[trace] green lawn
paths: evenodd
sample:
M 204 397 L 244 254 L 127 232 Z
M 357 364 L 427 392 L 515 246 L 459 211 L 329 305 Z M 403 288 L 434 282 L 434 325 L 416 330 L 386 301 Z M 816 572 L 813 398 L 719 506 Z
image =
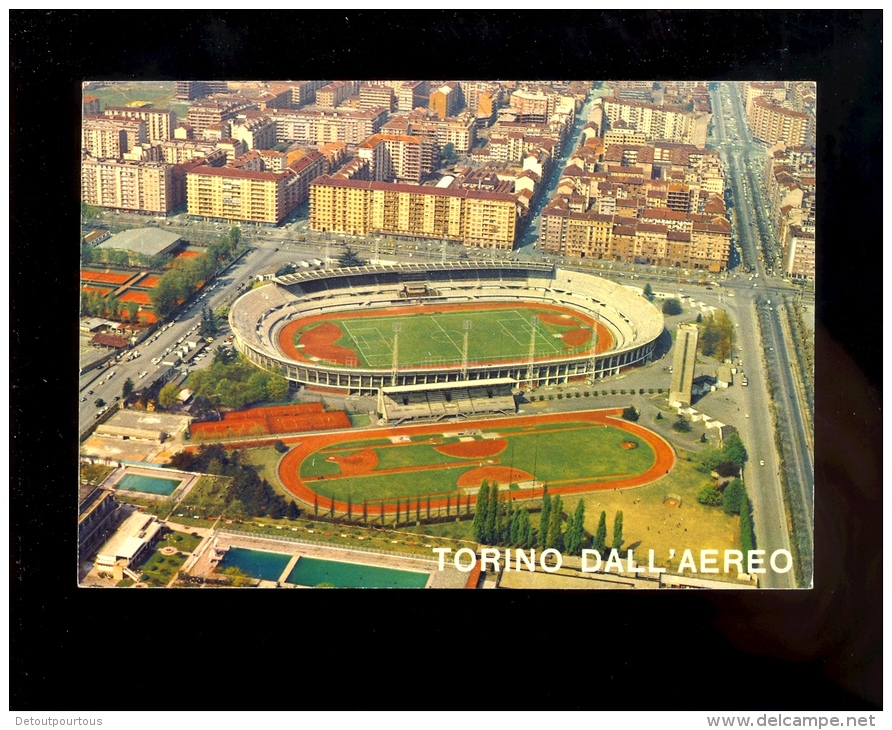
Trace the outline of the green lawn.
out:
M 200 536 L 195 536 L 190 533 L 186 533 L 177 531 L 172 531 L 156 544 L 157 549 L 170 546 L 184 553 L 190 554 L 197 548 L 202 539 Z
M 640 474 L 652 466 L 655 456 L 648 445 L 619 428 L 568 421 L 538 430 L 506 430 L 500 433 L 507 442 L 506 448 L 495 457 L 468 459 L 443 454 L 435 450 L 436 444 L 413 442 L 402 444 L 372 447 L 379 460 L 375 469 L 364 475 L 342 476 L 339 465 L 325 459 L 330 454 L 347 455 L 358 452 L 354 442 L 347 442 L 321 450 L 307 457 L 300 467 L 300 477 L 312 480 L 307 485 L 321 496 L 345 500 L 349 494 L 357 504 L 365 498 L 370 501 L 456 491 L 458 478 L 468 470 L 493 461 L 493 465 L 513 466 L 555 486 L 575 480 L 601 480 L 620 475 Z M 429 467 L 423 470 L 392 473 L 380 473 L 384 470 L 418 466 Z M 622 443 L 635 440 L 639 448 L 624 449 Z M 467 466 L 442 466 L 463 461 Z M 458 438 L 444 439 L 443 443 L 456 443 Z
M 141 571 L 141 581 L 146 583 L 151 587 L 165 587 L 173 578 L 185 562 L 187 556 L 179 554 L 164 556 L 157 550 L 139 570 Z
M 367 367 L 385 367 L 392 364 L 394 339 L 393 322 L 399 322 L 399 362 L 405 366 L 462 362 L 464 321 L 469 321 L 468 356 L 470 362 L 484 362 L 528 357 L 531 338 L 531 318 L 536 322 L 535 353 L 538 358 L 569 354 L 585 350 L 589 343 L 573 348 L 566 347 L 556 336 L 568 330 L 587 327 L 583 320 L 568 315 L 566 326 L 545 323 L 535 316 L 540 310 L 525 308 L 491 310 L 473 310 L 424 314 L 398 315 L 391 314 L 379 317 L 332 317 L 325 321 L 339 327 L 343 335 L 335 344 L 352 350 L 358 355 L 360 364 Z M 295 335 L 295 343 L 299 342 L 301 335 L 325 323 L 317 322 L 299 330 Z
M 229 477 L 205 475 L 191 489 L 183 501 L 179 503 L 170 518 L 176 521 L 183 520 L 177 515 L 182 514 L 188 518 L 193 518 L 193 522 L 188 524 L 199 524 L 207 527 L 206 518 L 210 516 L 219 517 L 226 504 L 226 492 L 231 481 Z M 205 522 L 194 522 L 196 515 Z
M 122 82 L 109 86 L 91 89 L 84 93 L 99 97 L 102 110 L 109 106 L 125 106 L 131 102 L 138 101 L 151 102 L 153 107 L 173 110 L 176 114 L 178 120 L 185 120 L 189 105 L 175 100 L 175 83 L 171 81 L 157 81 L 155 82 Z

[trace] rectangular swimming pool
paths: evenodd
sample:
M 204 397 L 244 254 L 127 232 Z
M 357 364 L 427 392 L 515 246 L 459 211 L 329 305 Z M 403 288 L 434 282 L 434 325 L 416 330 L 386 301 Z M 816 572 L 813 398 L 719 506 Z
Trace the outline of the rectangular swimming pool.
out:
M 272 581 L 277 581 L 293 556 L 286 554 L 242 548 L 231 547 L 226 553 L 220 564 L 221 569 L 236 567 L 247 575 L 256 579 Z
M 427 573 L 394 569 L 368 565 L 306 557 L 300 557 L 285 582 L 305 586 L 325 586 L 343 588 L 424 588 L 429 578 Z
M 130 473 L 126 473 L 116 486 L 117 489 L 131 491 L 163 495 L 168 496 L 172 494 L 183 480 L 148 476 L 140 474 Z

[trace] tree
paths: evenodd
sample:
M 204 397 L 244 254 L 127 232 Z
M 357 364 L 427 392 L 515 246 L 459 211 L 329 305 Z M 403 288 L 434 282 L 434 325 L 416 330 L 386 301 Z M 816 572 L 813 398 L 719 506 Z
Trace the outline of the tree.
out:
M 219 345 L 216 349 L 214 355 L 214 364 L 219 363 L 225 365 L 229 365 L 235 362 L 237 354 L 237 352 L 230 346 Z
M 622 546 L 623 540 L 623 513 L 620 509 L 616 514 L 614 523 L 612 548 L 617 550 Z
M 565 544 L 566 552 L 573 555 L 581 555 L 582 545 L 585 537 L 584 528 L 584 503 L 581 498 L 578 502 L 574 513 L 568 517 L 565 539 Z
M 738 468 L 742 468 L 747 458 L 747 453 L 743 443 L 738 433 L 730 433 L 724 440 L 721 453 L 724 460 L 730 461 L 735 464 Z
M 218 327 L 216 319 L 209 307 L 203 307 L 201 314 L 200 334 L 205 337 L 210 336 L 215 336 L 218 332 Z
M 472 525 L 473 538 L 479 543 L 485 542 L 485 535 L 489 498 L 489 488 L 487 480 L 483 480 L 477 495 L 474 519 Z
M 232 250 L 236 249 L 240 241 L 241 237 L 241 230 L 239 226 L 235 226 L 229 229 L 229 234 L 230 246 Z
M 683 415 L 679 414 L 676 419 L 672 426 L 673 430 L 680 432 L 691 432 L 691 425 Z
M 682 306 L 680 301 L 675 298 L 670 298 L 663 301 L 662 312 L 668 315 L 677 315 L 682 313 Z
M 289 390 L 289 384 L 288 380 L 278 373 L 269 373 L 268 380 L 266 387 L 266 394 L 268 399 L 273 402 L 278 402 L 286 400 Z
M 444 146 L 441 151 L 441 158 L 445 164 L 451 164 L 456 158 L 454 144 L 450 142 L 445 145 Z
M 137 321 L 138 317 L 139 306 L 137 302 L 131 300 L 126 306 L 127 316 L 129 322 L 134 323 Z
M 484 530 L 484 541 L 490 544 L 498 544 L 500 532 L 500 527 L 499 522 L 500 512 L 499 491 L 498 484 L 494 483 L 491 487 Z
M 564 551 L 564 542 L 562 528 L 562 501 L 560 495 L 556 495 L 552 501 L 549 517 L 548 532 L 546 543 L 546 548 L 552 548 L 560 551 Z
M 593 548 L 600 553 L 602 553 L 606 547 L 606 538 L 607 534 L 606 519 L 606 511 L 602 511 L 600 516 L 598 525 L 594 536 L 593 537 Z
M 746 501 L 746 496 L 743 482 L 739 479 L 733 479 L 725 488 L 723 497 L 722 506 L 726 514 L 739 514 Z
M 696 320 L 696 321 L 698 324 L 702 323 L 703 319 L 702 313 L 698 313 Z
M 100 408 L 104 406 L 105 405 L 105 401 L 101 398 L 97 398 L 94 403 L 95 407 Z
M 698 491 L 696 498 L 698 503 L 710 506 L 717 506 L 723 503 L 723 498 L 722 493 L 714 484 L 707 484 Z
M 543 496 L 542 510 L 540 516 L 539 528 L 537 541 L 539 547 L 544 549 L 546 547 L 548 534 L 551 506 L 551 498 L 546 489 Z
M 365 266 L 367 262 L 359 257 L 360 256 L 349 247 L 338 257 L 338 267 L 352 267 Z
M 740 471 L 738 466 L 733 462 L 729 461 L 725 461 L 718 464 L 715 468 L 715 472 L 722 477 L 735 477 L 739 476 Z
M 122 386 L 122 399 L 127 400 L 134 391 L 134 384 L 131 378 L 127 378 L 124 382 Z
M 633 406 L 629 406 L 623 409 L 622 417 L 626 420 L 631 421 L 637 421 L 640 415 L 638 410 Z
M 279 453 L 285 453 L 289 450 L 287 446 L 281 439 L 277 439 L 273 445 L 274 449 Z
M 243 520 L 249 517 L 248 512 L 243 502 L 239 499 L 235 499 L 229 503 L 226 509 L 227 516 L 235 520 Z
M 290 500 L 288 504 L 287 511 L 287 518 L 292 521 L 297 519 L 300 515 L 300 511 L 297 505 L 294 500 Z
M 655 297 L 650 283 L 647 283 L 644 288 L 643 293 L 644 297 L 649 301 L 653 302 Z
M 287 510 L 287 506 L 285 503 L 283 498 L 279 497 L 272 501 L 269 511 L 270 517 L 277 519 L 281 519 L 286 516 Z

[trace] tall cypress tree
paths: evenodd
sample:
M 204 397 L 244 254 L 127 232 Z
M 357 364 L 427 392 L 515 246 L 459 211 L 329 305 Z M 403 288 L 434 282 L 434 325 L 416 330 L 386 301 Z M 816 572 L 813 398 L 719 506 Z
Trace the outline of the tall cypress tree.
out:
M 499 531 L 500 505 L 498 484 L 494 483 L 491 487 L 489 503 L 487 511 L 485 527 L 485 541 L 489 544 L 497 544 L 499 539 Z
M 485 542 L 485 527 L 489 498 L 489 489 L 487 481 L 483 480 L 477 496 L 473 526 L 473 533 L 474 539 L 478 542 Z
M 511 529 L 516 513 L 513 501 L 511 501 L 510 496 L 505 500 L 504 513 L 504 518 L 502 521 L 500 539 L 499 544 L 505 546 L 509 546 L 513 544 L 511 538 Z
M 585 539 L 585 529 L 584 524 L 585 514 L 584 501 L 580 498 L 577 504 L 574 517 L 575 538 L 576 542 L 576 550 L 572 553 L 580 556 Z
M 607 534 L 606 519 L 606 511 L 602 511 L 600 516 L 599 521 L 593 540 L 593 548 L 600 553 L 603 553 L 606 547 L 606 538 Z
M 526 549 L 531 549 L 534 545 L 533 530 L 530 516 L 528 508 L 524 507 L 523 512 L 523 540 L 522 547 Z
M 614 524 L 614 530 L 612 547 L 618 550 L 621 546 L 623 542 L 623 513 L 620 509 L 616 514 Z
M 551 498 L 546 489 L 543 496 L 542 510 L 540 516 L 539 528 L 537 541 L 539 548 L 546 548 L 548 533 L 551 505 Z
M 562 528 L 562 504 L 560 495 L 556 495 L 551 505 L 548 530 L 547 539 L 547 547 L 555 549 L 559 551 L 563 551 L 564 547 Z
M 519 546 L 520 540 L 520 526 L 521 518 L 520 520 L 521 510 L 512 510 L 512 514 L 509 529 L 508 544 L 515 547 Z
M 566 523 L 566 529 L 564 537 L 564 552 L 567 554 L 575 554 L 575 550 L 576 546 L 575 541 L 575 537 L 576 533 L 575 528 L 575 514 L 569 512 Z

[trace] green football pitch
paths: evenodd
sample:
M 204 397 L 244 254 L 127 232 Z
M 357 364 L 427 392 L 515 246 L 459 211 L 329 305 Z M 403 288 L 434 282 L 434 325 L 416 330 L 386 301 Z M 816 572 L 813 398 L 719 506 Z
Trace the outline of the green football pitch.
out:
M 466 326 L 468 338 L 468 362 L 475 363 L 523 360 L 529 357 L 532 341 L 536 360 L 585 352 L 591 345 L 591 326 L 581 317 L 568 310 L 541 309 L 533 307 L 486 309 L 467 308 L 457 311 L 439 311 L 433 306 L 424 312 L 407 314 L 391 313 L 381 316 L 335 316 L 318 319 L 294 332 L 294 343 L 306 355 L 324 361 L 328 360 L 325 348 L 313 348 L 314 330 L 331 332 L 334 325 L 340 332 L 340 338 L 325 343 L 354 352 L 357 365 L 373 368 L 389 367 L 393 362 L 395 341 L 398 347 L 398 361 L 401 366 L 430 366 L 458 364 L 462 362 Z M 396 323 L 399 328 L 398 333 L 393 330 Z

